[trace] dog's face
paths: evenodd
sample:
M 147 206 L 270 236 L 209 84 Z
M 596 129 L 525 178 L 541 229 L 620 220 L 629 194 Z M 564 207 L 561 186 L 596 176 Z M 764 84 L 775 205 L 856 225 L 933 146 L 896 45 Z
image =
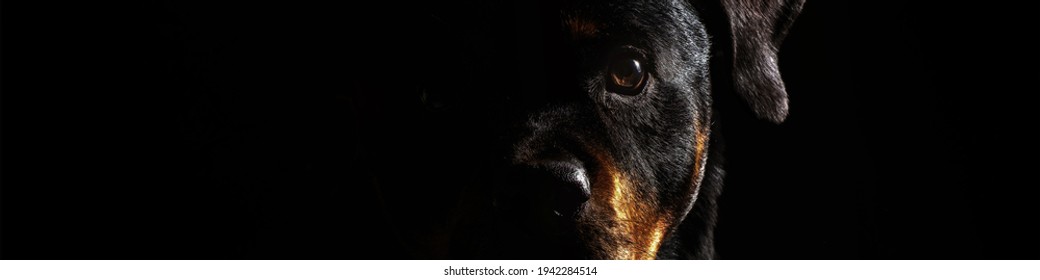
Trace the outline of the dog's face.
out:
M 786 114 L 786 94 L 776 72 L 775 49 L 789 20 L 800 8 L 800 3 L 750 4 L 733 1 L 714 3 L 651 0 L 645 1 L 547 1 L 521 11 L 533 13 L 512 24 L 488 28 L 499 36 L 507 30 L 509 47 L 468 58 L 463 53 L 434 63 L 461 65 L 503 75 L 471 74 L 473 88 L 453 85 L 429 92 L 450 92 L 439 100 L 455 100 L 471 110 L 461 116 L 482 118 L 481 129 L 466 129 L 461 143 L 477 138 L 490 140 L 468 148 L 490 155 L 472 156 L 481 175 L 468 179 L 461 203 L 443 233 L 452 245 L 445 248 L 453 257 L 646 259 L 687 256 L 710 257 L 710 242 L 721 171 L 713 137 L 714 126 L 712 67 L 732 69 L 733 90 L 744 97 L 759 116 L 779 122 Z M 431 166 L 426 186 L 436 185 L 448 173 Z M 422 100 L 439 111 L 441 101 L 430 102 L 425 88 Z M 745 52 L 746 59 L 731 59 Z M 451 155 L 465 158 L 464 152 Z
M 666 237 L 672 235 L 696 200 L 706 164 L 712 111 L 709 72 L 709 41 L 705 28 L 692 8 L 683 2 L 650 3 L 626 1 L 598 2 L 574 3 L 560 7 L 555 34 L 542 42 L 554 57 L 551 68 L 567 69 L 547 78 L 549 86 L 537 93 L 522 94 L 517 98 L 522 105 L 520 134 L 509 155 L 515 168 L 523 171 L 508 183 L 498 185 L 499 191 L 495 198 L 517 228 L 507 230 L 526 231 L 543 239 L 572 238 L 580 244 L 574 249 L 595 258 L 628 259 L 654 258 Z M 540 225 L 544 228 L 532 231 L 527 227 Z

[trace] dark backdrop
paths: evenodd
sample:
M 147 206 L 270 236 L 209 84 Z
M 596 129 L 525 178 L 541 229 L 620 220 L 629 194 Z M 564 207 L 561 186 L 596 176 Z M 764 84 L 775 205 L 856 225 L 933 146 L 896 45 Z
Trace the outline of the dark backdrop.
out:
M 352 115 L 344 75 L 361 71 L 350 60 L 380 55 L 353 51 L 348 47 L 391 37 L 408 38 L 409 29 L 393 29 L 390 35 L 371 31 L 417 15 L 399 6 L 377 9 L 279 4 L 220 4 L 173 1 L 152 4 L 25 7 L 4 3 L 2 19 L 2 87 L 0 203 L 0 257 L 7 259 L 377 259 L 406 257 L 387 228 L 392 225 L 376 208 L 379 198 L 365 179 L 366 162 L 358 160 L 358 151 L 366 149 L 349 128 L 354 124 L 381 122 Z M 781 50 L 781 67 L 791 98 L 791 117 L 782 125 L 765 124 L 734 108 L 724 113 L 728 171 L 717 237 L 720 257 L 731 259 L 1040 259 L 1039 70 L 1040 9 L 1034 4 L 1024 7 L 965 5 L 942 2 L 894 4 L 867 2 L 809 1 Z

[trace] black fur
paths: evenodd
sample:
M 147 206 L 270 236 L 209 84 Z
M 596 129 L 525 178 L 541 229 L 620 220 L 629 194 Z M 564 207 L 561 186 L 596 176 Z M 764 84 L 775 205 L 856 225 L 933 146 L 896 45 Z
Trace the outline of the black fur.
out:
M 479 13 L 460 12 L 452 7 L 422 7 L 417 14 L 421 25 L 413 41 L 419 50 L 398 59 L 412 70 L 401 78 L 419 81 L 408 91 L 355 97 L 361 114 L 418 115 L 419 119 L 397 126 L 410 131 L 382 131 L 377 125 L 369 128 L 368 133 L 400 136 L 373 139 L 372 147 L 388 147 L 389 155 L 368 151 L 373 163 L 374 181 L 380 188 L 389 219 L 414 224 L 400 238 L 417 258 L 714 258 L 713 234 L 722 182 L 722 143 L 712 95 L 738 93 L 758 116 L 780 123 L 787 114 L 787 98 L 776 65 L 776 51 L 791 20 L 801 8 L 801 0 L 758 5 L 739 1 L 557 1 L 481 4 Z M 608 85 L 612 63 L 634 57 L 649 75 L 640 92 L 617 92 Z M 401 147 L 385 141 L 400 137 L 433 142 L 427 147 Z M 419 101 L 421 113 L 392 105 L 409 103 L 409 95 Z M 732 67 L 732 76 L 721 78 L 713 67 Z

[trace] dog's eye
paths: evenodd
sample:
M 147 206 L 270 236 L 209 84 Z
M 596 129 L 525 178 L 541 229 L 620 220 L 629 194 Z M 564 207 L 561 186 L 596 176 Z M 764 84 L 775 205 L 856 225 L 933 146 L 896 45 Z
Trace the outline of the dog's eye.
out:
M 607 69 L 607 89 L 618 94 L 631 95 L 635 95 L 641 93 L 646 83 L 647 78 L 647 74 L 643 60 L 635 56 L 629 55 L 624 55 L 613 58 Z

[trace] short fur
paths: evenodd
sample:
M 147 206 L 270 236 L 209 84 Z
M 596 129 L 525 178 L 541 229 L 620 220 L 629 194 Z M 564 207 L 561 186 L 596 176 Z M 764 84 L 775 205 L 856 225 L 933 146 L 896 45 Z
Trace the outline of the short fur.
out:
M 788 99 L 777 65 L 777 52 L 788 27 L 802 7 L 802 0 L 778 1 L 725 0 L 703 1 L 644 0 L 640 1 L 547 1 L 532 7 L 514 3 L 497 10 L 521 15 L 463 16 L 488 19 L 452 21 L 450 16 L 434 14 L 430 28 L 466 38 L 477 51 L 435 60 L 438 69 L 423 75 L 439 75 L 443 63 L 454 63 L 468 56 L 475 66 L 448 73 L 465 72 L 474 77 L 469 83 L 427 86 L 420 94 L 435 114 L 456 114 L 462 121 L 477 115 L 487 126 L 488 141 L 475 144 L 490 147 L 473 157 L 488 161 L 476 167 L 483 174 L 464 181 L 463 198 L 442 231 L 418 238 L 427 243 L 448 242 L 446 246 L 427 245 L 437 251 L 422 256 L 450 258 L 590 258 L 635 259 L 678 258 L 708 259 L 716 256 L 713 241 L 723 177 L 722 142 L 712 96 L 736 92 L 757 116 L 779 123 L 787 116 Z M 608 66 L 620 55 L 641 57 L 644 68 L 649 73 L 645 88 L 637 94 L 620 94 L 607 87 Z M 438 187 L 448 183 L 432 180 L 445 174 L 431 171 L 421 187 Z M 712 67 L 731 67 L 728 77 L 716 77 Z M 462 100 L 454 108 L 428 100 Z M 459 93 L 467 84 L 475 87 L 468 95 Z M 391 188 L 393 178 L 386 178 L 383 188 Z M 720 81 L 732 81 L 733 85 L 712 86 Z M 439 99 L 432 92 L 442 92 L 451 88 Z M 459 151 L 454 157 L 463 158 L 467 151 Z M 472 129 L 466 129 L 472 136 L 482 137 Z M 420 186 L 406 186 L 425 192 Z

